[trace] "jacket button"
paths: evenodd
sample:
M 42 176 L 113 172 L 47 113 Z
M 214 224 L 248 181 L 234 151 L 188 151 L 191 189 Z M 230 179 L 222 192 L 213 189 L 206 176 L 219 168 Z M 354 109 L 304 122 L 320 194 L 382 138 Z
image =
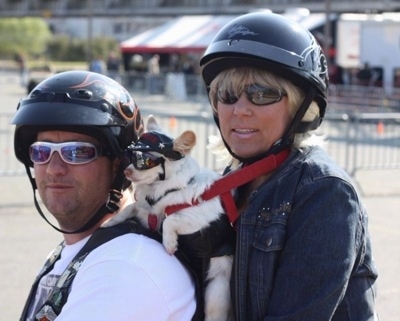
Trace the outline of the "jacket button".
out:
M 266 242 L 266 246 L 268 246 L 268 247 L 272 245 L 273 241 L 271 237 L 270 237 L 266 240 L 265 244 Z

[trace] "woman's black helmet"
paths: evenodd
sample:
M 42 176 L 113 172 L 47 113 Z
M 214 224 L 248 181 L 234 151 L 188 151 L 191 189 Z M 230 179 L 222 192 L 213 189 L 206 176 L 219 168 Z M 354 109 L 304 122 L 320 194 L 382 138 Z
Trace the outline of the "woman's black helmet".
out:
M 35 140 L 38 132 L 44 130 L 62 130 L 82 133 L 97 138 L 110 157 L 122 155 L 124 149 L 132 143 L 137 141 L 143 130 L 143 124 L 139 109 L 130 95 L 120 84 L 106 76 L 88 71 L 68 71 L 53 75 L 40 83 L 33 89 L 27 98 L 20 101 L 11 123 L 16 125 L 14 137 L 14 148 L 17 159 L 28 166 L 32 166 L 28 153 L 29 147 Z
M 312 34 L 295 22 L 281 15 L 268 12 L 257 12 L 243 15 L 234 19 L 222 28 L 211 42 L 200 61 L 204 81 L 207 87 L 222 70 L 245 65 L 268 70 L 289 80 L 306 93 L 313 87 L 315 93 L 314 98 L 319 105 L 321 119 L 325 113 L 328 81 L 327 62 L 318 43 Z

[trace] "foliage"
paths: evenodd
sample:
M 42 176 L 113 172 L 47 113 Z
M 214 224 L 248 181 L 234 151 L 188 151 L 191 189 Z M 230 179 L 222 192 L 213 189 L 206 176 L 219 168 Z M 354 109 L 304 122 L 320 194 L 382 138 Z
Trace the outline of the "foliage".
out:
M 49 40 L 47 54 L 51 60 L 66 61 L 90 61 L 94 56 L 99 56 L 105 59 L 111 51 L 119 52 L 118 42 L 114 39 L 110 38 L 94 38 L 91 42 L 90 47 L 87 40 L 74 38 L 64 35 L 59 35 L 53 37 L 50 42 Z
M 24 56 L 38 56 L 45 53 L 47 46 L 47 42 L 51 37 L 51 33 L 47 24 L 43 19 L 39 18 L 28 17 L 26 18 L 4 18 L 0 19 L 0 55 L 4 57 L 12 57 L 16 52 Z
M 94 57 L 101 57 L 105 60 L 110 52 L 119 52 L 119 44 L 114 38 L 93 38 L 89 43 L 87 39 L 73 38 L 67 35 L 52 35 L 50 29 L 45 20 L 38 18 L 28 17 L 30 18 L 6 18 L 0 19 L 0 59 L 12 59 L 16 53 L 30 61 L 43 59 L 53 61 L 69 61 L 76 62 L 89 61 Z
M 65 61 L 85 61 L 86 57 L 85 42 L 81 39 L 77 39 L 71 38 L 66 35 L 59 35 L 61 36 L 56 36 L 51 39 L 48 43 L 47 52 L 48 57 L 52 60 Z

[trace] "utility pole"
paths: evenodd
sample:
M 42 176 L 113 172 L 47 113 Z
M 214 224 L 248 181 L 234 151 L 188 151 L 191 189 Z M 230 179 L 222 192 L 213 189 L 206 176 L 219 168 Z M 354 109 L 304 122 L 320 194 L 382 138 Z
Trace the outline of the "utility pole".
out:
M 93 0 L 88 0 L 87 2 L 88 6 L 87 8 L 88 12 L 87 19 L 88 24 L 87 29 L 87 38 L 86 57 L 86 58 L 88 65 L 93 58 Z
M 325 9 L 326 21 L 324 27 L 324 49 L 323 47 L 325 55 L 328 59 L 327 58 L 328 65 L 331 64 L 330 50 L 331 44 L 332 46 L 331 27 L 330 15 L 331 13 L 331 0 L 325 0 Z

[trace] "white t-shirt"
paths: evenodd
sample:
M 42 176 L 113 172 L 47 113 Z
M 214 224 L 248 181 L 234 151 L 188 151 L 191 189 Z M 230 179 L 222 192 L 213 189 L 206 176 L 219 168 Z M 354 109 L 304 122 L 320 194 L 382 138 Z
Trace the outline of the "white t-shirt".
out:
M 115 238 L 93 250 L 84 260 L 72 284 L 67 301 L 56 321 L 84 320 L 153 321 L 190 321 L 196 308 L 194 289 L 194 284 L 187 271 L 174 256 L 170 256 L 159 242 L 139 234 L 129 233 L 122 236 Z M 56 263 L 52 271 L 42 278 L 39 285 L 34 303 L 31 307 L 28 320 L 34 320 L 34 316 L 37 309 L 42 306 L 53 286 L 67 266 L 88 240 L 87 238 L 79 242 L 65 247 L 62 252 L 61 257 Z

